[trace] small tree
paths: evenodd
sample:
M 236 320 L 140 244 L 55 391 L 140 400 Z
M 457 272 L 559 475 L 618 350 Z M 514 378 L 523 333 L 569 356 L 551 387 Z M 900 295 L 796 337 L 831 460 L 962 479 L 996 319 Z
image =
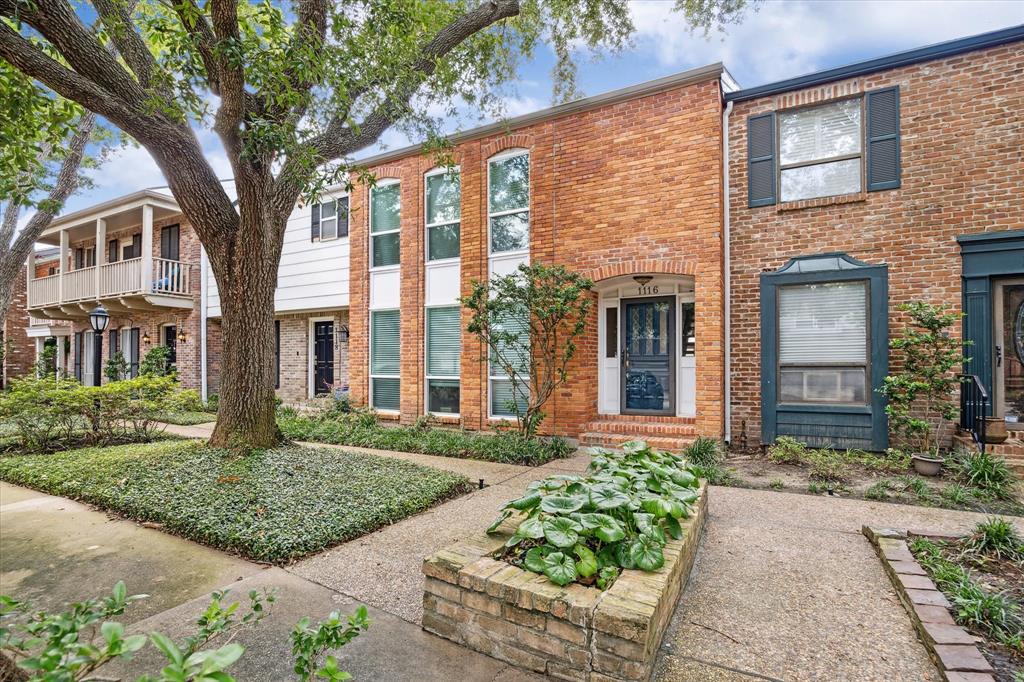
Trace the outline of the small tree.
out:
M 488 352 L 490 361 L 498 365 L 510 381 L 513 398 L 506 404 L 516 417 L 520 433 L 532 438 L 545 416 L 543 408 L 556 389 L 566 381 L 568 365 L 576 353 L 576 340 L 585 330 L 587 316 L 592 306 L 592 281 L 561 266 L 549 266 L 537 263 L 520 265 L 515 273 L 491 279 L 489 283 L 473 281 L 471 293 L 460 301 L 471 311 L 472 317 L 467 329 L 478 336 Z
M 125 378 L 129 375 L 129 366 L 122 352 L 118 350 L 107 362 L 104 369 L 104 374 L 109 381 L 119 381 Z
M 143 358 L 139 368 L 139 374 L 142 376 L 166 376 L 174 374 L 174 369 L 170 363 L 170 350 L 167 346 L 157 345 L 150 349 Z
M 950 330 L 962 316 L 962 313 L 945 311 L 942 307 L 918 301 L 900 305 L 899 309 L 907 314 L 909 320 L 901 335 L 891 340 L 890 347 L 900 355 L 902 362 L 901 370 L 887 376 L 880 391 L 887 399 L 886 412 L 893 428 L 920 452 L 929 453 L 938 450 L 946 423 L 957 417 L 959 407 L 955 395 L 955 390 L 960 382 L 957 372 L 965 360 L 962 350 L 962 341 L 951 336 Z

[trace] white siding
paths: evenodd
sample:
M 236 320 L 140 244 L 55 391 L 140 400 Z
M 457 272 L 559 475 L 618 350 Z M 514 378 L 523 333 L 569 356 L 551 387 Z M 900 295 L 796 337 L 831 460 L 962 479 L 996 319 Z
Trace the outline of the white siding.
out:
M 276 313 L 344 308 L 349 306 L 349 240 L 348 236 L 321 242 L 310 242 L 311 206 L 297 206 L 288 219 L 278 271 L 278 281 L 275 296 L 275 309 Z M 218 289 L 211 269 L 208 281 L 208 314 L 212 317 L 219 317 L 221 312 Z

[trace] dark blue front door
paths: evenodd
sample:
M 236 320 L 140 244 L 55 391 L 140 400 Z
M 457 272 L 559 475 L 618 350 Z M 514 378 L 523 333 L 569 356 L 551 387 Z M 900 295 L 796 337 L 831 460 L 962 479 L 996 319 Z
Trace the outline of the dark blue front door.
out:
M 333 366 L 334 351 L 333 336 L 333 321 L 319 321 L 314 323 L 314 392 L 318 395 L 328 393 L 334 381 Z
M 629 414 L 672 415 L 675 408 L 675 310 L 673 297 L 626 299 L 622 302 L 623 323 L 622 328 L 622 413 Z

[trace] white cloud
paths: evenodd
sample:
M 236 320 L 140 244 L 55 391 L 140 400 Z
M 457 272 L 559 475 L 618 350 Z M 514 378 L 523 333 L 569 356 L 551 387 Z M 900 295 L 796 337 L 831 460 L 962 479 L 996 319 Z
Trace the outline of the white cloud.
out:
M 872 0 L 817 2 L 810 0 L 776 0 L 762 4 L 757 12 L 749 11 L 741 24 L 728 27 L 725 36 L 714 32 L 707 38 L 690 32 L 669 2 L 632 2 L 631 11 L 637 30 L 637 51 L 652 56 L 663 66 L 682 69 L 721 60 L 746 87 L 843 64 L 842 55 L 854 55 L 847 62 L 984 32 L 1024 22 L 1024 2 L 1004 0 L 982 1 L 927 0 L 900 2 Z

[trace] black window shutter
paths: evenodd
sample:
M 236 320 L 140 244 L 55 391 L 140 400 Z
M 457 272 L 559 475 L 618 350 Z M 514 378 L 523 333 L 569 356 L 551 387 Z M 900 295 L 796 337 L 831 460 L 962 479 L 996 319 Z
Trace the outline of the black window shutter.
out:
M 142 235 L 140 234 L 136 234 L 132 236 L 132 257 L 135 258 L 141 257 Z
M 108 240 L 108 253 L 107 262 L 109 263 L 118 262 L 118 240 L 114 239 Z
M 866 93 L 867 141 L 866 158 L 868 191 L 876 191 L 896 188 L 900 187 L 901 181 L 900 152 L 899 87 L 884 88 Z
M 348 236 L 349 232 L 349 196 L 338 198 L 337 205 L 338 237 Z
M 138 376 L 139 364 L 139 328 L 131 328 L 130 333 L 130 340 L 129 357 L 130 369 L 129 376 L 133 378 Z
M 117 345 L 118 339 L 118 331 L 115 329 L 111 329 L 108 334 L 109 338 L 109 358 L 112 360 L 118 351 Z
M 275 389 L 280 389 L 280 320 L 275 320 L 274 324 L 275 330 Z
M 180 251 L 179 246 L 179 225 L 173 225 L 162 228 L 161 233 L 161 258 L 175 261 L 179 260 Z
M 84 268 L 84 250 L 81 246 L 75 249 L 75 270 Z
M 774 112 L 748 117 L 748 207 L 758 207 L 776 204 L 775 120 Z
M 77 332 L 74 334 L 75 352 L 74 371 L 75 377 L 78 381 L 82 382 L 82 366 L 83 344 L 83 332 Z
M 320 237 L 320 205 L 315 203 L 312 207 L 311 220 L 311 241 L 317 241 Z

